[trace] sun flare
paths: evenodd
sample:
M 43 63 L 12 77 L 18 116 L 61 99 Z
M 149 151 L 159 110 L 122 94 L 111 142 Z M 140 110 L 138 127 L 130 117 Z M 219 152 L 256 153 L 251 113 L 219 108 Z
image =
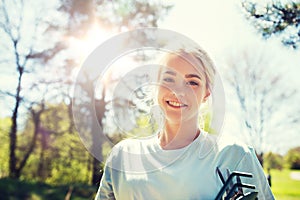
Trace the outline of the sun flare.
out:
M 86 32 L 86 33 L 83 37 L 79 38 L 75 37 L 71 37 L 69 38 L 69 42 L 70 48 L 72 52 L 72 55 L 76 57 L 79 61 L 81 63 L 85 60 L 92 51 L 107 39 L 109 38 L 110 34 L 107 30 L 102 29 L 97 23 L 93 23 L 90 27 Z

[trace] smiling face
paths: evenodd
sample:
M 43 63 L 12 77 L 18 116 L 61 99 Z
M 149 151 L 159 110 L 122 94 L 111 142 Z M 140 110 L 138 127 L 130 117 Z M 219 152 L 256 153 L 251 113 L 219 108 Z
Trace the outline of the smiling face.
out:
M 158 102 L 165 114 L 166 119 L 170 122 L 175 123 L 180 123 L 187 120 L 194 119 L 197 121 L 199 109 L 201 104 L 209 97 L 210 93 L 206 86 L 206 81 L 202 66 L 198 67 L 193 65 L 182 57 L 174 54 L 169 54 L 164 63 L 166 67 L 161 70 L 160 79 L 160 83 L 158 95 Z

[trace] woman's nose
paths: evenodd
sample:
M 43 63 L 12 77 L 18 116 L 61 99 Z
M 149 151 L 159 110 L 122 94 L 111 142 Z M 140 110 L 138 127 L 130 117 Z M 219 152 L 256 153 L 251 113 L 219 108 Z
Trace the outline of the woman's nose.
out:
M 173 93 L 177 96 L 185 96 L 187 92 L 187 90 L 186 85 L 181 83 L 177 83 L 173 89 L 172 90 Z

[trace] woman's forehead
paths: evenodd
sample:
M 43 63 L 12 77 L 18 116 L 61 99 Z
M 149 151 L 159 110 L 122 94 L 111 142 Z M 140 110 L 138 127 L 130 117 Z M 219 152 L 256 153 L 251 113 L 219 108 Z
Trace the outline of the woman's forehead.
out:
M 201 63 L 199 61 L 197 64 L 195 60 L 193 60 L 192 56 L 186 57 L 174 54 L 170 54 L 165 57 L 163 64 L 164 67 L 163 72 L 173 72 L 182 74 L 180 75 L 193 74 L 197 74 L 202 76 L 203 74 L 203 67 Z

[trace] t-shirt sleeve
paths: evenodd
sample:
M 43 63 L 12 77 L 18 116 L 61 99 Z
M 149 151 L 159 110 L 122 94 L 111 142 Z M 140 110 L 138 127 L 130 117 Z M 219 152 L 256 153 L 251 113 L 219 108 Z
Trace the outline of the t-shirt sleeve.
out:
M 112 175 L 112 170 L 110 166 L 105 165 L 104 171 L 97 194 L 96 195 L 95 200 L 114 200 L 115 198 L 113 189 L 112 184 L 112 178 L 111 173 Z
M 248 172 L 253 174 L 253 178 L 243 178 L 242 181 L 244 183 L 255 185 L 256 189 L 257 192 L 258 190 L 258 199 L 261 200 L 270 200 L 275 199 L 268 184 L 267 180 L 262 167 L 257 158 L 253 148 L 249 148 L 249 152 L 248 150 L 238 164 L 236 169 L 237 171 Z M 246 193 L 250 190 L 244 189 L 243 188 L 245 194 Z

